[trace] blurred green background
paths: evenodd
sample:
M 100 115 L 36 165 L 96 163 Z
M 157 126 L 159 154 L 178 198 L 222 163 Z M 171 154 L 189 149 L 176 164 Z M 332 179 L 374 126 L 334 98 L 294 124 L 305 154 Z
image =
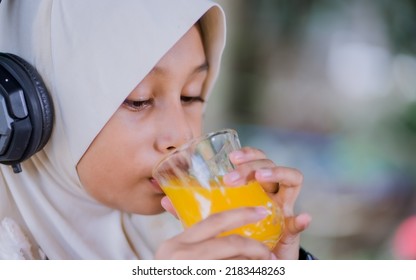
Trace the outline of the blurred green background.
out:
M 322 259 L 399 259 L 404 258 L 394 247 L 394 236 L 399 225 L 408 217 L 416 213 L 416 1 L 364 0 L 341 1 L 337 0 L 236 0 L 216 1 L 223 6 L 227 16 L 227 42 L 221 73 L 206 112 L 206 131 L 232 126 L 238 130 L 242 144 L 258 147 L 264 151 L 278 164 L 297 168 L 305 174 L 304 185 L 297 204 L 297 211 L 309 212 L 313 218 L 310 228 L 303 234 L 302 245 Z

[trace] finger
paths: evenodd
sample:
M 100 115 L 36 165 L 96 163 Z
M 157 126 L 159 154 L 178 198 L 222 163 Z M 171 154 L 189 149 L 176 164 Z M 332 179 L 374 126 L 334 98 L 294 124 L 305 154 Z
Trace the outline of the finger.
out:
M 170 200 L 167 196 L 164 196 L 161 200 L 161 204 L 164 209 L 168 212 L 170 213 L 178 219 L 178 217 L 176 211 L 173 206 Z
M 261 169 L 269 169 L 275 167 L 275 164 L 271 160 L 267 159 L 258 159 L 251 161 L 245 162 L 237 166 L 235 170 L 223 176 L 223 180 L 226 185 L 233 186 L 243 185 L 249 181 L 255 179 L 255 174 L 256 170 Z
M 198 223 L 191 227 L 179 236 L 184 241 L 182 242 L 193 243 L 198 242 L 215 237 L 224 232 L 240 227 L 244 225 L 253 223 L 263 219 L 269 214 L 267 209 L 263 207 L 243 207 L 241 208 L 225 211 L 211 215 L 207 218 Z
M 284 185 L 288 187 L 296 187 L 300 186 L 303 182 L 303 176 L 301 172 L 294 168 L 277 166 L 271 166 L 273 167 L 259 169 L 256 171 L 255 178 L 260 182 L 279 182 L 279 184 Z
M 293 168 L 283 167 L 275 167 L 269 168 L 265 168 L 257 170 L 255 174 L 255 178 L 258 182 L 262 184 L 266 191 L 269 192 L 278 191 L 280 203 L 284 207 L 283 211 L 287 214 L 291 214 L 293 210 L 294 205 L 298 196 L 300 192 L 303 181 L 303 177 L 302 173 L 297 170 Z M 271 182 L 275 182 L 279 185 L 272 185 Z
M 250 161 L 261 159 L 266 159 L 267 157 L 264 152 L 258 149 L 250 147 L 244 147 L 240 149 L 232 152 L 231 152 L 229 156 L 231 162 L 237 165 Z
M 296 235 L 299 234 L 308 228 L 311 222 L 311 217 L 310 215 L 306 213 L 302 213 L 293 218 L 287 225 L 287 230 L 288 234 L 292 235 Z
M 271 259 L 271 253 L 268 247 L 260 242 L 249 238 L 234 234 L 215 239 L 217 240 L 211 239 L 207 245 L 210 246 L 206 248 L 213 248 L 210 243 L 214 243 L 215 240 L 217 246 L 212 252 L 213 256 L 213 259 L 243 259 L 262 260 Z
M 227 236 L 208 239 L 198 244 L 192 243 L 181 247 L 181 249 L 176 251 L 174 258 L 183 259 L 210 259 L 214 260 L 225 259 L 259 259 L 264 260 L 272 258 L 272 255 L 267 246 L 255 240 L 238 235 L 233 234 Z
M 294 217 L 286 218 L 286 228 L 284 233 L 282 237 L 277 245 L 273 250 L 276 255 L 278 259 L 297 259 L 299 250 L 300 240 L 300 233 L 307 229 L 311 221 L 311 218 L 309 214 L 304 213 Z

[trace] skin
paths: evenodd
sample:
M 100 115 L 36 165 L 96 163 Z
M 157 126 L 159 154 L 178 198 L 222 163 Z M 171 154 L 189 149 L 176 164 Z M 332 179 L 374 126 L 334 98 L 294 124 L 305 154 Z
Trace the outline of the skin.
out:
M 202 132 L 203 101 L 202 90 L 207 76 L 208 68 L 200 31 L 195 25 L 165 54 L 150 73 L 142 80 L 126 99 L 95 139 L 78 164 L 77 169 L 81 182 L 87 191 L 98 201 L 110 207 L 126 212 L 150 215 L 166 211 L 176 214 L 170 202 L 152 178 L 152 168 L 164 155 Z M 311 218 L 306 214 L 295 216 L 293 210 L 294 205 L 301 188 L 303 178 L 301 173 L 294 169 L 276 166 L 262 151 L 250 147 L 246 147 L 230 155 L 232 161 L 237 165 L 237 169 L 223 178 L 228 185 L 237 185 L 254 178 L 258 180 L 269 194 L 282 208 L 286 218 L 286 227 L 284 235 L 276 248 L 271 252 L 261 243 L 245 237 L 234 235 L 218 238 L 219 233 L 265 218 L 266 213 L 264 208 L 243 208 L 215 214 L 178 235 L 162 243 L 155 257 L 162 259 L 298 259 L 299 235 L 309 224 Z

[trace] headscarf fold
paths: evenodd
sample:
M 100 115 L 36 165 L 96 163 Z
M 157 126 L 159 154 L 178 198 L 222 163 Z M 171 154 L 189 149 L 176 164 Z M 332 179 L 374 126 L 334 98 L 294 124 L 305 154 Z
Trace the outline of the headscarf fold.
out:
M 22 164 L 23 173 L 14 174 L 9 166 L 0 165 L 0 221 L 15 221 L 22 228 L 32 246 L 32 254 L 36 259 L 43 255 L 36 250 L 40 248 L 49 259 L 151 259 L 161 241 L 180 231 L 179 223 L 167 213 L 153 216 L 147 216 L 125 213 L 104 206 L 91 197 L 81 185 L 76 170 L 76 165 L 89 146 L 126 97 L 176 42 L 200 19 L 207 57 L 210 68 L 204 90 L 205 95 L 209 93 L 218 74 L 220 59 L 224 45 L 225 23 L 223 12 L 217 4 L 206 0 L 191 1 L 187 0 L 125 0 L 121 1 L 103 0 L 35 0 L 27 1 L 3 0 L 0 6 L 0 51 L 13 53 L 22 57 L 35 67 L 42 77 L 53 99 L 55 110 L 54 127 L 51 138 L 45 148 Z

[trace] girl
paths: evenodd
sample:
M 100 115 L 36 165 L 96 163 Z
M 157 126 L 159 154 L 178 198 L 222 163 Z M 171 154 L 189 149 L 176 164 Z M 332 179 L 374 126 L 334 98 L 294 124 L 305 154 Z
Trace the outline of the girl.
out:
M 116 2 L 108 0 L 70 1 L 59 0 L 5 1 L 0 5 L 0 51 L 16 53 L 36 67 L 52 97 L 55 113 L 52 135 L 44 149 L 22 163 L 23 172 L 15 174 L 9 166 L 1 165 L 0 190 L 0 218 L 2 225 L 0 232 L 0 257 L 7 258 L 95 259 L 175 259 L 297 259 L 299 255 L 299 234 L 308 226 L 310 219 L 306 214 L 296 216 L 292 211 L 302 183 L 302 174 L 292 168 L 278 167 L 259 150 L 246 147 L 233 154 L 232 159 L 239 169 L 223 178 L 229 185 L 240 184 L 254 176 L 282 207 L 286 218 L 286 230 L 278 246 L 271 252 L 262 243 L 240 236 L 216 237 L 220 232 L 262 219 L 264 215 L 263 211 L 255 208 L 244 208 L 214 215 L 184 232 L 180 229 L 173 215 L 164 211 L 175 212 L 151 174 L 153 166 L 168 152 L 203 132 L 203 110 L 217 74 L 224 43 L 225 26 L 223 13 L 220 7 L 209 1 L 166 0 L 150 1 L 127 0 Z

